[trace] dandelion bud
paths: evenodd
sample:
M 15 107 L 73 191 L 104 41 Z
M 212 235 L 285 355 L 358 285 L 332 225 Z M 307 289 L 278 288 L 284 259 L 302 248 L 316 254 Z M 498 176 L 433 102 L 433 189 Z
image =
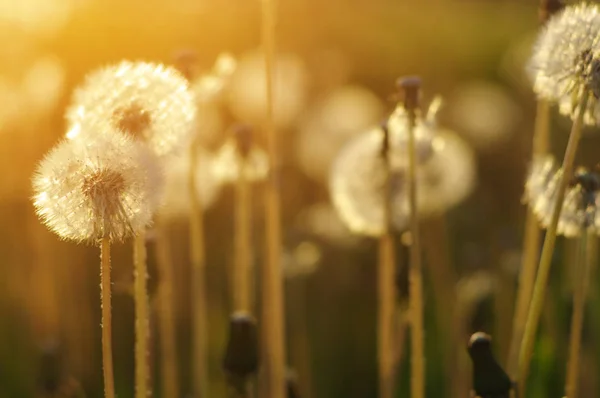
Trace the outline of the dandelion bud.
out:
M 248 128 L 234 129 L 234 137 L 225 143 L 215 156 L 212 169 L 215 179 L 224 183 L 232 183 L 236 181 L 240 178 L 240 169 L 243 169 L 244 176 L 247 180 L 256 182 L 266 178 L 269 171 L 269 162 L 267 153 L 261 148 L 251 142 L 251 132 Z
M 288 370 L 286 373 L 286 398 L 300 398 L 300 390 L 298 381 L 298 377 L 296 372 L 292 370 Z
M 241 379 L 244 379 L 254 374 L 258 371 L 259 362 L 258 355 L 258 342 L 257 327 L 255 319 L 247 313 L 243 312 L 237 312 L 232 315 L 230 319 L 229 336 L 223 364 L 224 369 L 228 374 Z
M 416 76 L 411 76 L 398 79 L 397 83 L 397 87 L 401 90 L 403 97 L 403 104 L 404 108 L 408 111 L 413 111 L 419 107 L 420 94 L 420 90 L 422 85 L 421 79 Z
M 63 238 L 94 243 L 105 237 L 115 241 L 122 241 L 148 226 L 151 222 L 152 215 L 160 203 L 163 180 L 158 160 L 143 146 L 122 134 L 107 132 L 86 140 L 63 141 L 53 149 L 41 162 L 33 178 L 34 204 L 37 213 L 47 227 Z
M 490 398 L 494 397 L 503 398 L 508 398 L 510 391 L 513 387 L 513 383 L 505 372 L 495 359 L 491 350 L 491 337 L 483 332 L 477 332 L 471 336 L 468 346 L 468 351 L 473 363 L 473 388 L 475 395 L 484 398 Z
M 189 88 L 187 80 L 174 68 L 152 63 L 124 61 L 118 64 L 97 70 L 88 75 L 83 85 L 76 89 L 66 116 L 70 126 L 67 138 L 72 139 L 79 137 L 85 138 L 90 136 L 97 135 L 110 129 L 115 129 L 132 136 L 146 143 L 160 157 L 172 154 L 183 148 L 193 135 L 196 123 L 196 109 L 193 95 Z

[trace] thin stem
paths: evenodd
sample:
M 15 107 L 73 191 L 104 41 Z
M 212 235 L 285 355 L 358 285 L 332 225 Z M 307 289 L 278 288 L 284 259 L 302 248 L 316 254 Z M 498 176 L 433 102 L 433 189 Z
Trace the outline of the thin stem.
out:
M 203 225 L 203 211 L 197 193 L 197 180 L 196 175 L 198 149 L 196 141 L 191 144 L 190 151 L 189 190 L 190 200 L 190 217 L 189 221 L 190 235 L 190 252 L 191 262 L 192 296 L 193 364 L 192 368 L 193 376 L 193 390 L 196 397 L 205 398 L 209 396 L 208 362 L 207 345 L 207 335 L 208 329 L 207 324 L 206 289 L 205 275 L 206 271 L 204 234 Z
M 289 327 L 289 342 L 291 363 L 293 368 L 298 372 L 298 379 L 302 381 L 299 394 L 305 398 L 312 398 L 313 394 L 312 390 L 312 364 L 311 346 L 309 336 L 307 305 L 306 301 L 308 296 L 306 278 L 301 277 L 288 280 L 286 293 L 288 293 L 288 309 L 290 314 Z
M 112 328 L 111 305 L 111 269 L 110 246 L 110 239 L 106 237 L 101 240 L 101 296 L 102 318 L 102 345 L 103 367 L 104 382 L 105 398 L 115 398 L 114 383 L 114 376 L 112 352 Z
M 573 124 L 562 166 L 562 177 L 558 188 L 551 221 L 547 229 L 545 237 L 532 297 L 519 356 L 519 369 L 518 376 L 520 395 L 524 396 L 526 381 L 530 359 L 532 353 L 538 325 L 545 297 L 549 274 L 556 237 L 558 222 L 564 199 L 569 176 L 572 174 L 575 157 L 581 136 L 584 113 L 590 96 L 586 93 L 583 97 L 578 109 L 576 118 Z
M 385 128 L 383 137 L 381 154 L 385 180 L 382 200 L 384 219 L 384 232 L 379 241 L 378 282 L 378 350 L 379 372 L 379 398 L 393 398 L 394 392 L 395 346 L 394 342 L 395 336 L 396 297 L 395 278 L 395 253 L 392 212 L 391 169 L 389 154 L 390 141 L 387 128 Z
M 452 262 L 445 215 L 441 215 L 428 222 L 424 227 L 424 239 L 423 246 L 429 270 L 428 279 L 431 283 L 433 295 L 436 301 L 436 313 L 440 329 L 444 331 L 436 337 L 442 340 L 443 348 L 443 361 L 447 385 L 450 386 L 455 380 L 454 375 L 456 367 L 457 348 L 463 348 L 463 341 L 455 340 L 453 334 L 447 332 L 453 329 L 453 323 L 456 299 L 455 289 L 457 278 Z
M 378 294 L 379 317 L 378 322 L 378 348 L 379 370 L 379 386 L 381 398 L 392 398 L 394 394 L 395 344 L 395 336 L 394 332 L 396 319 L 395 306 L 394 261 L 395 257 L 393 234 L 387 233 L 380 238 L 379 251 Z
M 251 231 L 252 227 L 251 218 L 251 196 L 250 185 L 246 173 L 246 160 L 244 156 L 239 156 L 239 162 L 238 179 L 236 183 L 235 200 L 235 259 L 234 282 L 233 294 L 234 298 L 234 311 L 244 311 L 252 314 L 253 304 L 253 281 L 251 245 Z
M 536 275 L 541 231 L 537 218 L 531 209 L 528 207 L 526 219 L 523 249 L 522 263 L 520 271 L 518 288 L 513 323 L 513 327 L 507 364 L 507 368 L 509 373 L 512 377 L 516 377 L 518 366 L 518 355 L 526 323 L 528 308 L 530 302 Z M 549 122 L 550 116 L 549 111 L 550 107 L 547 101 L 539 99 L 537 103 L 537 108 L 535 126 L 533 140 L 533 158 L 544 155 L 548 152 L 550 127 Z
M 592 266 L 592 257 L 589 248 L 592 244 L 591 240 L 595 238 L 592 232 L 588 230 L 580 237 L 579 244 L 579 253 L 576 266 L 576 278 L 573 295 L 573 313 L 571 323 L 568 363 L 565 390 L 567 398 L 577 398 L 578 394 L 580 350 L 586 300 Z
M 412 239 L 410 254 L 409 275 L 409 302 L 412 331 L 411 338 L 411 398 L 424 398 L 425 394 L 424 339 L 423 298 L 422 265 L 417 200 L 417 184 L 416 180 L 417 166 L 416 159 L 415 118 L 414 109 L 410 114 L 408 133 L 409 133 L 408 168 L 408 185 L 410 220 L 410 228 Z
M 173 295 L 174 278 L 173 271 L 173 263 L 171 258 L 170 247 L 164 223 L 159 219 L 156 226 L 156 241 L 155 246 L 157 262 L 158 286 L 157 288 L 158 302 L 159 343 L 161 351 L 161 357 L 162 397 L 178 397 L 179 393 L 177 355 L 175 325 Z
M 147 256 L 145 240 L 145 231 L 141 231 L 134 237 L 134 291 L 135 313 L 135 394 L 136 398 L 146 398 L 149 394 L 148 384 L 149 378 L 149 366 L 148 362 L 149 344 L 149 316 L 148 303 L 147 280 L 148 276 L 147 269 Z
M 265 359 L 265 366 L 268 398 L 285 398 L 285 364 L 286 358 L 284 337 L 283 282 L 281 271 L 281 230 L 280 197 L 278 177 L 279 170 L 278 145 L 274 119 L 274 89 L 273 85 L 275 62 L 275 0 L 262 0 L 262 32 L 263 50 L 265 54 L 266 86 L 267 108 L 265 123 L 265 129 L 267 134 L 268 150 L 270 165 L 270 175 L 265 187 L 266 225 L 266 259 L 263 269 L 263 296 L 262 300 L 264 325 L 265 351 L 267 355 Z

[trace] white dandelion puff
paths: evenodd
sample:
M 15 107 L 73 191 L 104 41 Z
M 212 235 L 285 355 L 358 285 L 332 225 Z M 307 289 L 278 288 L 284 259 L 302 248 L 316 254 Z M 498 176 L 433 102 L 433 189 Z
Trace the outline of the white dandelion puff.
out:
M 187 81 L 176 69 L 156 63 L 124 61 L 118 64 L 97 70 L 89 74 L 82 86 L 76 89 L 66 116 L 69 124 L 69 132 L 66 137 L 72 139 L 81 136 L 95 135 L 102 131 L 108 131 L 103 126 L 110 125 L 110 127 L 131 135 L 144 141 L 160 157 L 172 154 L 183 148 L 193 135 L 196 123 L 196 108 L 194 98 Z
M 597 99 L 600 94 L 600 8 L 596 5 L 584 3 L 567 7 L 553 16 L 542 29 L 539 35 L 527 67 L 528 72 L 532 81 L 534 90 L 539 97 L 550 101 L 557 102 L 561 113 L 575 117 L 575 110 L 581 101 L 583 95 L 590 95 L 584 119 L 587 124 L 595 124 L 600 116 L 600 108 Z
M 244 169 L 244 177 L 248 180 L 254 182 L 264 180 L 267 176 L 269 169 L 269 163 L 268 156 L 265 150 L 255 145 L 251 145 L 247 154 L 242 155 L 238 148 L 238 144 L 235 139 L 229 139 L 221 148 L 215 156 L 212 165 L 212 171 L 215 178 L 224 183 L 233 183 L 240 178 L 240 170 Z
M 220 100 L 230 84 L 233 75 L 237 69 L 237 59 L 228 53 L 223 53 L 218 56 L 212 69 L 209 73 L 200 76 L 192 82 L 191 86 L 197 101 L 200 106 L 204 104 Z
M 37 213 L 45 225 L 62 238 L 81 242 L 96 243 L 103 238 L 108 238 L 112 241 L 122 241 L 142 230 L 151 223 L 152 216 L 160 201 L 163 181 L 158 159 L 146 147 L 119 133 L 106 133 L 87 140 L 64 140 L 49 152 L 39 165 L 33 178 L 34 204 Z
M 380 236 L 384 231 L 384 209 L 383 205 L 386 175 L 384 162 L 381 156 L 381 151 L 384 134 L 381 128 L 375 128 L 355 138 L 342 149 L 333 164 L 330 179 L 330 193 L 333 205 L 339 213 L 340 217 L 352 232 L 372 236 Z M 391 169 L 392 191 L 390 200 L 392 204 L 392 219 L 394 226 L 398 229 L 406 228 L 408 221 L 408 203 L 405 193 L 405 166 L 398 167 L 398 161 L 406 164 L 406 156 L 399 155 L 396 139 L 391 138 L 390 159 L 393 165 Z
M 557 232 L 567 237 L 574 237 L 579 236 L 585 231 L 590 229 L 597 233 L 600 229 L 600 212 L 596 211 L 600 203 L 600 174 L 580 168 L 570 178 L 559 219 Z M 535 159 L 530 168 L 529 174 L 526 182 L 524 199 L 529 205 L 543 227 L 547 228 L 551 220 L 552 212 L 556 202 L 558 186 L 563 176 L 562 169 L 556 167 L 554 159 L 550 156 L 546 156 Z
M 231 111 L 237 119 L 249 124 L 257 125 L 263 122 L 266 114 L 267 104 L 265 61 L 264 55 L 259 52 L 253 52 L 241 58 L 236 71 L 233 75 L 228 94 L 228 103 Z M 302 60 L 293 54 L 278 54 L 275 60 L 273 74 L 273 87 L 274 117 L 276 125 L 280 127 L 286 127 L 293 123 L 303 110 L 307 100 L 309 79 L 307 70 Z
M 454 133 L 442 130 L 437 132 L 432 142 L 433 154 L 427 162 L 419 168 L 417 176 L 417 197 L 419 212 L 426 215 L 440 214 L 457 205 L 470 195 L 477 183 L 477 169 L 474 151 L 467 143 Z
M 160 216 L 170 219 L 178 219 L 187 217 L 190 213 L 190 203 L 189 184 L 190 164 L 191 158 L 188 153 L 184 155 L 171 159 L 165 166 L 166 182 L 164 200 L 164 204 L 160 209 Z M 209 208 L 217 199 L 221 189 L 221 185 L 212 172 L 213 155 L 198 146 L 196 148 L 197 154 L 196 169 L 195 173 L 196 179 L 197 196 L 203 209 Z
M 385 169 L 381 153 L 383 130 L 379 128 L 357 137 L 342 150 L 334 163 L 330 179 L 330 190 L 333 203 L 341 218 L 352 232 L 378 237 L 384 230 L 384 212 L 383 201 L 385 189 Z M 419 168 L 416 176 L 418 209 L 421 216 L 426 216 L 443 212 L 456 205 L 466 198 L 472 191 L 476 182 L 476 166 L 474 152 L 464 141 L 454 134 L 437 128 L 433 119 L 434 114 L 430 114 L 424 119 L 418 118 L 416 128 L 416 143 Z M 392 221 L 396 230 L 404 230 L 408 225 L 409 218 L 407 177 L 408 167 L 408 122 L 405 112 L 396 109 L 393 116 L 395 125 L 389 124 L 390 144 L 389 158 L 390 162 Z

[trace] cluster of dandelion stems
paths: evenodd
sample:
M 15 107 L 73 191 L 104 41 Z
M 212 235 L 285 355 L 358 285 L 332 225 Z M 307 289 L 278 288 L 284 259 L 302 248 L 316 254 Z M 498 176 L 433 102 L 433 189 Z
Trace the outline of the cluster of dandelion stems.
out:
M 523 335 L 537 270 L 538 250 L 541 234 L 541 230 L 532 209 L 528 207 L 526 217 L 522 261 L 514 315 L 512 332 L 507 363 L 508 372 L 513 377 L 517 377 L 518 363 L 518 357 Z M 549 152 L 550 129 L 550 104 L 546 99 L 538 98 L 532 144 L 532 160 L 545 155 Z M 562 8 L 562 4 L 558 1 L 552 0 L 540 0 L 540 22 L 543 26 L 551 16 Z
M 528 373 L 531 354 L 532 354 L 535 337 L 545 298 L 552 257 L 557 234 L 557 228 L 568 181 L 568 177 L 573 173 L 574 161 L 581 135 L 584 116 L 589 99 L 588 91 L 583 91 L 576 112 L 576 117 L 573 124 L 562 165 L 563 176 L 560 180 L 553 209 L 551 220 L 546 232 L 536 277 L 530 305 L 518 359 L 518 379 L 520 392 L 524 395 L 525 381 Z
M 274 115 L 275 22 L 275 13 L 276 7 L 275 0 L 262 0 L 262 42 L 265 55 L 266 87 L 267 109 L 265 121 L 265 128 L 267 136 L 270 171 L 265 188 L 266 248 L 266 258 L 262 271 L 262 297 L 263 347 L 266 384 L 266 395 L 270 398 L 284 398 L 285 392 L 285 363 L 286 359 L 284 339 L 283 300 L 283 289 L 280 263 L 281 259 L 281 236 L 280 197 L 278 179 L 279 164 L 278 155 L 278 145 L 275 128 Z

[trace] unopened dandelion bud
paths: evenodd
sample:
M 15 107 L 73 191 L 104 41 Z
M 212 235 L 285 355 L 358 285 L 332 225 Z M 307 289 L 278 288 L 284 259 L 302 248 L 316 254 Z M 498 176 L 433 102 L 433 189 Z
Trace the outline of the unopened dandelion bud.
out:
M 241 379 L 245 379 L 258 371 L 259 364 L 258 349 L 258 336 L 256 320 L 250 315 L 244 312 L 237 312 L 230 317 L 229 337 L 223 362 L 223 367 L 227 374 Z
M 558 12 L 563 9 L 564 5 L 562 1 L 558 0 L 541 0 L 539 6 L 539 20 L 543 25 L 550 17 Z
M 286 398 L 300 398 L 300 391 L 297 373 L 291 369 L 286 372 Z
M 477 332 L 471 336 L 468 345 L 468 351 L 473 363 L 473 388 L 475 395 L 484 398 L 498 397 L 501 398 L 508 398 L 511 390 L 514 385 L 506 373 L 495 359 L 491 349 L 491 337 L 483 332 Z
M 176 52 L 173 58 L 175 67 L 191 82 L 198 74 L 198 56 L 196 51 L 191 49 L 183 49 Z

